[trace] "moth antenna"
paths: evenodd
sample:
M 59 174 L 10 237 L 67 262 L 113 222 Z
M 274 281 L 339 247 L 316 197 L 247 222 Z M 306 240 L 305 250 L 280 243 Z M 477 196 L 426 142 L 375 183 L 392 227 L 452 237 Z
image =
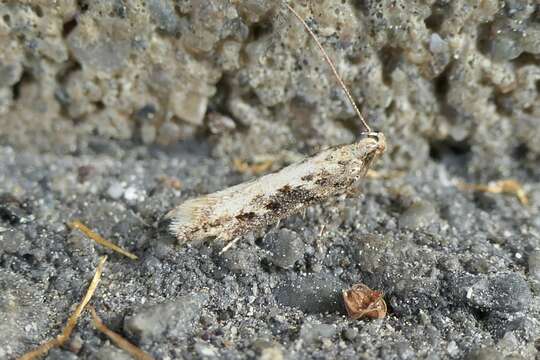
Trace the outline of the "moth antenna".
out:
M 293 7 L 286 2 L 284 3 L 287 7 L 303 25 L 304 27 L 313 39 L 323 54 L 326 62 L 327 62 L 345 93 L 348 99 L 362 123 L 368 133 L 372 131 L 371 129 L 365 120 L 348 89 L 339 75 L 333 62 L 327 53 L 315 34 L 305 21 Z

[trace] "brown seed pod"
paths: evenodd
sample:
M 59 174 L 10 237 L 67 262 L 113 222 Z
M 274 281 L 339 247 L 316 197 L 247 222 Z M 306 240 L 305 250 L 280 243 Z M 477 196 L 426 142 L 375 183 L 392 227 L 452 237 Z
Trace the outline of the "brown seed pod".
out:
M 383 293 L 379 291 L 373 290 L 364 284 L 355 284 L 351 289 L 343 291 L 343 296 L 344 302 L 348 315 L 353 319 L 359 319 L 365 317 L 376 319 L 384 318 L 387 312 L 387 306 L 385 301 L 383 298 Z

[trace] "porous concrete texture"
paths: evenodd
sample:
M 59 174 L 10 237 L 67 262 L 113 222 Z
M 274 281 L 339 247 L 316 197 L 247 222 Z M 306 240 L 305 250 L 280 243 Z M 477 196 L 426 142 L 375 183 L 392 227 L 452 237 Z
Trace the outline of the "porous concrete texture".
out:
M 0 358 L 14 358 L 57 334 L 89 284 L 100 254 L 110 254 L 103 278 L 92 302 L 105 323 L 158 359 L 194 358 L 287 359 L 327 358 L 362 359 L 536 359 L 540 355 L 540 6 L 536 0 L 382 0 L 303 0 L 290 2 L 318 35 L 371 126 L 385 133 L 389 150 L 376 166 L 379 175 L 360 182 L 358 190 L 331 200 L 242 239 L 232 250 L 220 255 L 223 244 L 212 242 L 180 247 L 159 223 L 162 215 L 184 199 L 248 180 L 330 145 L 354 141 L 363 128 L 314 43 L 300 23 L 280 1 L 246 0 L 60 0 L 0 1 Z M 66 347 L 49 352 L 49 359 L 121 359 L 129 357 L 96 331 L 85 313 Z M 340 296 L 341 291 L 359 281 L 384 292 L 390 314 L 381 320 L 348 320 Z M 511 195 L 461 191 L 457 182 L 481 183 L 516 178 L 529 196 L 528 206 Z M 112 241 L 138 254 L 138 262 L 111 253 L 65 225 L 77 218 Z

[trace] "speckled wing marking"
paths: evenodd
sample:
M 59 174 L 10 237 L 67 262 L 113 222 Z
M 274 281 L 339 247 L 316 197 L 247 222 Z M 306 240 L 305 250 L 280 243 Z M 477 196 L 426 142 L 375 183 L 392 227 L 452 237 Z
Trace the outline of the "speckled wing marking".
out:
M 371 165 L 385 150 L 385 139 L 383 133 L 366 133 L 359 141 L 352 144 L 333 147 L 322 151 L 297 163 L 288 166 L 274 173 L 210 194 L 188 200 L 170 211 L 165 217 L 171 220 L 170 230 L 181 242 L 198 241 L 208 238 L 218 238 L 229 241 L 250 231 L 276 222 L 281 219 L 297 212 L 312 204 L 323 201 L 335 194 L 345 191 L 353 186 L 366 172 Z

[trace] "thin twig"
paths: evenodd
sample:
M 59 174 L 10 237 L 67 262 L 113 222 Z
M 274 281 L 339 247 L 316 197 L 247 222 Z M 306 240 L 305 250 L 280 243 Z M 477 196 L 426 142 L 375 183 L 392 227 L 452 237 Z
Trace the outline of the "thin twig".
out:
M 137 256 L 109 241 L 105 239 L 98 234 L 93 231 L 83 224 L 78 220 L 75 220 L 67 224 L 73 229 L 77 229 L 84 233 L 85 235 L 99 244 L 114 251 L 123 255 L 131 259 L 136 260 L 139 258 Z
M 524 205 L 529 205 L 529 200 L 527 194 L 522 185 L 516 180 L 512 179 L 508 179 L 487 183 L 489 184 L 469 184 L 462 182 L 460 182 L 457 184 L 460 189 L 466 191 L 476 191 L 490 193 L 497 193 L 512 194 L 516 196 L 520 202 Z
M 124 350 L 138 360 L 153 360 L 153 357 L 148 354 L 130 342 L 119 334 L 109 329 L 102 321 L 97 314 L 95 308 L 91 305 L 88 307 L 92 316 L 93 324 L 96 328 L 98 330 L 103 333 L 114 343 L 120 348 Z
M 62 332 L 55 338 L 41 345 L 34 350 L 23 355 L 19 360 L 32 360 L 46 354 L 50 349 L 61 346 L 68 340 L 80 317 L 86 306 L 92 297 L 99 283 L 107 257 L 103 255 L 100 259 L 94 276 L 83 299 L 69 318 Z

